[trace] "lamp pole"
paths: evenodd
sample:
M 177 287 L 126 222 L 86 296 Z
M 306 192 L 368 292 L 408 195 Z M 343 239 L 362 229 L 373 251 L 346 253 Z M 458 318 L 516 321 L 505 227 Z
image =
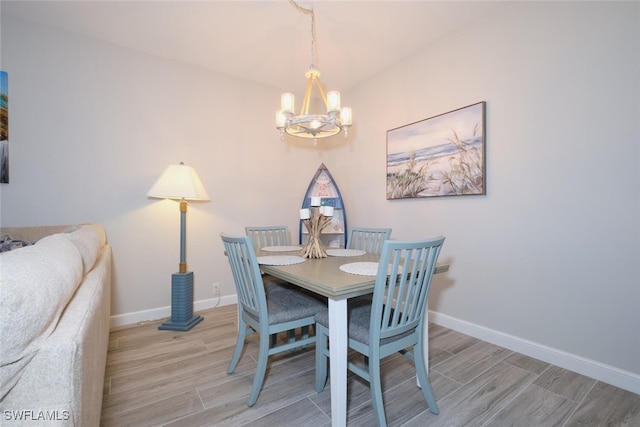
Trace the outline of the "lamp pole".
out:
M 187 202 L 185 199 L 181 199 L 180 202 L 180 254 L 179 273 L 187 273 L 186 255 L 186 222 Z
M 204 317 L 193 314 L 193 285 L 194 283 L 193 272 L 187 271 L 186 256 L 186 223 L 187 201 L 181 198 L 180 203 L 180 255 L 179 272 L 172 274 L 171 287 L 171 318 L 158 327 L 159 330 L 166 330 L 185 331 L 189 330 L 202 321 Z

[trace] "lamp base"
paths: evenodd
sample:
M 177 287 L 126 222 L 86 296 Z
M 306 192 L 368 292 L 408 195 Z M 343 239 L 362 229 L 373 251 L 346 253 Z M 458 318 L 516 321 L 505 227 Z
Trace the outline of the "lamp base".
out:
M 170 320 L 162 324 L 157 328 L 161 330 L 188 331 L 204 319 L 200 316 L 193 316 L 193 272 L 187 272 L 185 273 L 176 273 L 172 274 L 172 293 L 171 316 Z

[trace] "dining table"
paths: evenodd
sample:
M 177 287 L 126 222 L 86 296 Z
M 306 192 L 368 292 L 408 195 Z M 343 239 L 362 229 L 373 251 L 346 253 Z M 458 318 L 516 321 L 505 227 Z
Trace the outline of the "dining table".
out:
M 275 248 L 264 247 L 256 251 L 261 271 L 328 298 L 330 368 L 331 418 L 333 427 L 346 426 L 347 406 L 347 358 L 348 348 L 347 317 L 347 302 L 349 298 L 372 293 L 376 279 L 373 267 L 377 267 L 380 255 L 345 249 L 334 251 L 328 251 L 339 255 L 322 258 L 306 258 L 300 260 L 300 249 L 293 247 L 282 248 L 291 251 L 271 252 Z M 449 270 L 449 264 L 437 263 L 434 274 L 444 273 Z M 424 339 L 425 355 L 428 355 L 428 339 Z M 425 334 L 429 330 L 425 327 Z M 428 361 L 425 362 L 428 370 Z

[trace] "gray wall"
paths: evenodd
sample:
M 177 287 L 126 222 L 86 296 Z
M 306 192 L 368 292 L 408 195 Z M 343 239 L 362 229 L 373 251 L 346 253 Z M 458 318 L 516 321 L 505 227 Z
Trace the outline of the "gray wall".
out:
M 638 3 L 552 2 L 516 2 L 503 7 L 379 75 L 348 94 L 358 125 L 356 139 L 332 158 L 332 165 L 346 191 L 351 224 L 394 226 L 392 237 L 399 239 L 442 234 L 447 237 L 441 258 L 452 263 L 447 277 L 437 277 L 430 301 L 433 319 L 507 344 L 516 341 L 521 350 L 537 347 L 536 355 L 562 359 L 567 353 L 621 369 L 620 377 L 634 380 L 637 393 L 640 368 L 640 145 L 640 20 Z M 385 201 L 385 131 L 481 101 L 487 101 L 487 196 Z M 376 121 L 361 121 L 376 116 Z

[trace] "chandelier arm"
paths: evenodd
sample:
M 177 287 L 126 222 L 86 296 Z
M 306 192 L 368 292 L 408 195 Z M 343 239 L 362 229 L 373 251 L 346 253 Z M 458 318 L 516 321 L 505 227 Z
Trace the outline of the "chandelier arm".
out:
M 309 114 L 310 101 L 312 89 L 313 77 L 311 74 L 308 79 L 302 105 L 300 115 L 304 115 Z
M 321 84 L 319 76 L 316 77 L 316 82 L 320 93 L 322 97 L 324 103 L 327 108 L 328 106 L 328 104 L 326 95 L 324 90 Z

